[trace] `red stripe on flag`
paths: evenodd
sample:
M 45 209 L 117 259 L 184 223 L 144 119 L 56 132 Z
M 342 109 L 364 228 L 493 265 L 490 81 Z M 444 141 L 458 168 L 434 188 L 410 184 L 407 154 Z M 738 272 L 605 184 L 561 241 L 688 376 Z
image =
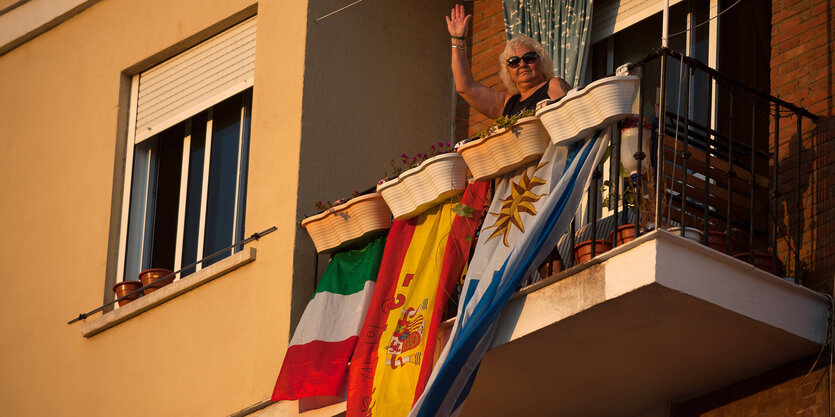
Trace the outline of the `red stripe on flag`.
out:
M 334 396 L 340 393 L 344 382 L 346 371 L 346 367 L 359 337 L 353 336 L 341 342 L 333 342 L 315 341 L 302 345 L 294 345 L 289 347 L 279 374 L 272 396 L 272 401 L 285 400 L 294 400 L 305 397 L 316 396 Z
M 394 297 L 400 272 L 416 226 L 418 217 L 401 221 L 394 221 L 389 232 L 380 268 L 369 308 L 361 330 L 358 343 L 352 358 L 349 372 L 347 416 L 363 415 L 369 411 L 372 406 L 370 402 L 376 365 L 378 359 L 377 348 L 384 330 L 389 311 L 400 306 Z
M 463 195 L 461 203 L 472 208 L 472 217 L 468 218 L 457 215 L 452 224 L 443 259 L 433 312 L 427 330 L 426 338 L 427 342 L 424 357 L 416 387 L 413 403 L 420 397 L 432 373 L 435 350 L 437 346 L 436 340 L 438 327 L 448 301 L 461 275 L 466 264 L 476 231 L 480 223 L 484 208 L 489 203 L 487 199 L 489 190 L 489 182 L 476 182 L 469 185 Z

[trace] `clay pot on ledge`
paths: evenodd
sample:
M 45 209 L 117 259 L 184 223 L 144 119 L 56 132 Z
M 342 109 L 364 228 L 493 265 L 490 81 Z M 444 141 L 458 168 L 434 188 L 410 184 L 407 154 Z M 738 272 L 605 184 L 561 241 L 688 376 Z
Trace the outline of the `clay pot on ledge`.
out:
M 675 227 L 673 228 L 669 228 L 668 231 L 676 235 L 681 236 L 687 239 L 700 243 L 702 242 L 702 233 L 700 230 L 693 227 L 685 227 L 683 236 L 681 233 L 681 227 Z
M 115 293 L 117 299 L 122 297 L 140 288 L 143 284 L 139 281 L 124 281 L 117 283 L 113 286 L 113 290 Z M 123 306 L 140 297 L 142 293 L 138 292 L 118 301 L 119 307 Z
M 542 279 L 555 275 L 565 269 L 562 261 L 558 256 L 554 258 L 549 257 L 538 269 L 539 274 Z
M 617 229 L 617 245 L 620 246 L 631 241 L 635 240 L 636 236 L 636 232 L 635 223 L 621 225 Z M 611 232 L 609 240 L 611 242 Z
M 575 257 L 575 264 L 580 264 L 589 260 L 592 259 L 591 250 L 592 252 L 592 240 L 588 240 L 575 245 L 574 251 Z M 595 256 L 599 255 L 611 249 L 612 247 L 611 242 L 606 240 L 599 239 L 595 241 Z
M 772 269 L 771 254 L 763 252 L 754 252 L 752 265 L 759 269 L 772 273 Z M 776 270 L 773 274 L 782 277 L 785 275 L 784 265 L 780 259 L 776 259 Z M 751 255 L 748 251 L 744 253 L 739 253 L 734 255 L 734 257 L 747 263 L 751 263 Z
M 722 231 L 708 231 L 707 236 L 706 246 L 711 248 L 722 253 L 727 253 L 727 234 Z
M 159 280 L 168 275 L 172 274 L 172 271 L 162 268 L 152 268 L 143 271 L 138 275 L 143 287 L 154 282 L 154 284 L 143 290 L 145 295 L 147 295 L 155 291 L 160 288 L 173 282 L 175 276 L 173 275 L 163 280 Z

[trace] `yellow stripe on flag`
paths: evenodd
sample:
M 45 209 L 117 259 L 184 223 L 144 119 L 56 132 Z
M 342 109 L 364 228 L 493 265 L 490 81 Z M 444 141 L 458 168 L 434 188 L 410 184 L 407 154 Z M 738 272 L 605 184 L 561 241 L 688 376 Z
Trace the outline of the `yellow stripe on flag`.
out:
M 455 215 L 451 210 L 455 203 L 447 202 L 431 209 L 420 216 L 404 260 L 398 281 L 393 307 L 388 316 L 384 333 L 378 348 L 378 359 L 373 384 L 372 403 L 376 403 L 373 415 L 383 417 L 406 416 L 411 409 L 422 362 L 435 358 L 423 358 L 427 342 L 426 331 L 434 307 L 445 247 Z

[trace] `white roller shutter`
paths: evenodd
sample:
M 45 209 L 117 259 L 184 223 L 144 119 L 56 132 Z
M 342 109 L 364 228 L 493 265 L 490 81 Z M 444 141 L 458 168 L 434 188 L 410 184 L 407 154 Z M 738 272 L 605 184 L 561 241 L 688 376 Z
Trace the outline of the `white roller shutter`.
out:
M 255 62 L 256 16 L 245 21 L 207 40 L 163 63 L 140 74 L 137 104 L 135 142 L 140 142 L 234 94 L 252 86 Z
M 591 33 L 591 39 L 592 45 L 610 36 L 615 33 L 641 21 L 663 10 L 663 0 L 597 0 L 594 5 Z M 670 6 L 681 2 L 683 0 L 669 0 Z

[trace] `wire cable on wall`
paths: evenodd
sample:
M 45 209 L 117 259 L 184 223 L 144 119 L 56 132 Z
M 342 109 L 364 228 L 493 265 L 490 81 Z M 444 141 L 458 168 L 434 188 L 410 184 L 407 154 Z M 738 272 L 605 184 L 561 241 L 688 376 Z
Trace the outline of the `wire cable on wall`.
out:
M 680 35 L 695 29 L 704 25 L 717 18 L 734 7 L 739 4 L 743 0 L 738 0 L 727 8 L 719 13 L 715 16 L 711 18 L 706 21 L 696 25 L 691 28 L 669 35 L 668 35 L 667 39 L 675 36 Z

